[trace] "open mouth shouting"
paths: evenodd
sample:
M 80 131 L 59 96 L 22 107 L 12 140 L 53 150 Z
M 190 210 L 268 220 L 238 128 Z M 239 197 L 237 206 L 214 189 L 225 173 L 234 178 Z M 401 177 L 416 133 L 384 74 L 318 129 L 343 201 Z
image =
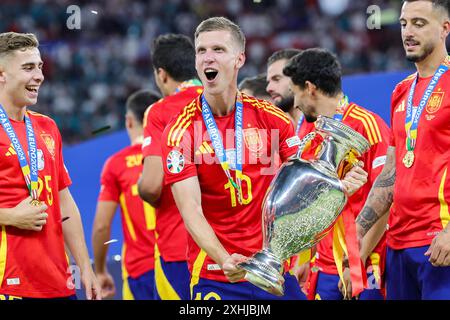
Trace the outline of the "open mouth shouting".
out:
M 214 80 L 217 78 L 218 72 L 219 71 L 213 68 L 206 68 L 204 71 L 206 78 L 209 83 L 214 82 Z

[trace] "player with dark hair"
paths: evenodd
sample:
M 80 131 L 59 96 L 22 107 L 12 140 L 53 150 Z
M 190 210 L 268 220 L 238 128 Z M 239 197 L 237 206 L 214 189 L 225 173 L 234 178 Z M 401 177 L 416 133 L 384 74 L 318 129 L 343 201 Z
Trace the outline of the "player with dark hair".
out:
M 342 91 L 342 76 L 341 67 L 335 55 L 324 49 L 308 49 L 293 57 L 284 68 L 284 74 L 291 79 L 291 88 L 295 96 L 295 108 L 300 108 L 308 122 L 314 122 L 321 115 L 333 118 L 347 125 L 365 137 L 370 142 L 370 148 L 360 159 L 364 164 L 364 169 L 368 174 L 368 182 L 352 196 L 348 198 L 348 202 L 341 215 L 351 214 L 351 219 L 345 221 L 352 221 L 356 218 L 352 215 L 358 214 L 375 179 L 380 173 L 385 161 L 389 135 L 389 129 L 383 120 L 377 115 L 350 101 Z M 337 234 L 331 231 L 317 246 L 317 252 L 310 273 L 309 297 L 324 300 L 338 300 L 352 297 L 351 282 L 346 279 L 350 269 L 343 270 L 341 266 L 335 264 L 335 260 L 343 262 L 343 257 L 336 253 L 336 248 L 333 248 L 333 241 Z M 385 240 L 379 241 L 383 234 L 386 223 L 385 219 L 378 224 L 378 228 L 374 228 L 376 241 L 369 241 L 374 245 L 369 249 L 366 245 L 361 252 L 361 256 L 366 268 L 371 285 L 369 289 L 361 293 L 360 299 L 383 299 L 380 289 L 384 262 Z M 316 134 L 316 140 L 312 141 L 310 150 L 305 150 L 302 157 L 306 158 L 314 151 L 315 145 L 324 138 Z M 345 273 L 345 294 L 341 293 L 339 280 L 341 272 Z M 354 222 L 346 228 L 355 228 Z
M 357 221 L 358 236 L 363 237 L 379 219 L 389 212 L 389 229 L 387 233 L 387 248 L 386 277 L 387 299 L 450 299 L 450 217 L 448 206 L 450 199 L 450 179 L 448 174 L 450 151 L 450 99 L 448 93 L 450 82 L 450 60 L 446 47 L 446 40 L 450 31 L 450 0 L 408 0 L 403 3 L 400 18 L 402 40 L 407 59 L 415 63 L 417 72 L 400 82 L 393 91 L 391 102 L 391 127 L 392 133 L 385 166 L 375 183 Z
M 149 90 L 141 90 L 131 94 L 126 103 L 125 125 L 131 144 L 108 158 L 104 165 L 101 177 L 101 187 L 93 226 L 92 243 L 94 255 L 94 262 L 96 274 L 102 288 L 103 298 L 109 298 L 115 296 L 115 287 L 113 279 L 107 269 L 106 260 L 108 248 L 107 242 L 110 238 L 110 233 L 113 220 L 117 208 L 120 204 L 124 241 L 122 253 L 123 299 L 148 300 L 154 300 L 154 253 L 155 237 L 154 233 L 155 223 L 154 209 L 149 204 L 142 201 L 137 192 L 137 182 L 142 170 L 142 150 L 143 130 L 142 123 L 145 110 L 152 104 L 160 99 L 160 94 Z
M 276 106 L 283 110 L 293 123 L 297 135 L 304 136 L 305 132 L 309 132 L 314 126 L 308 122 L 304 121 L 304 117 L 300 109 L 294 107 L 294 96 L 289 87 L 289 78 L 283 74 L 283 69 L 291 58 L 300 53 L 302 50 L 291 48 L 286 49 L 282 49 L 275 52 L 268 58 L 267 65 L 267 85 L 266 89 L 272 98 Z
M 162 135 L 164 129 L 174 115 L 178 114 L 184 106 L 202 92 L 201 82 L 197 78 L 195 67 L 195 51 L 191 40 L 183 35 L 170 34 L 159 36 L 153 43 L 152 57 L 155 80 L 164 98 L 148 108 L 144 117 L 144 141 L 142 147 L 144 159 L 143 172 L 138 185 L 140 197 L 155 207 L 156 215 L 155 277 L 157 298 L 165 300 L 190 299 L 189 284 L 190 275 L 187 265 L 187 233 L 182 219 L 173 199 L 170 187 L 163 187 L 164 177 L 163 162 L 161 153 Z

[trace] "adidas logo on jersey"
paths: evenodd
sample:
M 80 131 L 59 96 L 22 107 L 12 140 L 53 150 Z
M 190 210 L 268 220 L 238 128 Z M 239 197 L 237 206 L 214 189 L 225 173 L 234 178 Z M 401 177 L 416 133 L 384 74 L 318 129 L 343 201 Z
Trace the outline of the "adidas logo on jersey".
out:
M 401 101 L 403 102 L 396 108 L 394 112 L 397 113 L 397 112 L 401 112 L 405 111 L 405 101 Z
M 8 149 L 7 153 L 4 155 L 8 157 L 14 155 L 16 155 L 17 154 L 12 144 L 11 144 Z

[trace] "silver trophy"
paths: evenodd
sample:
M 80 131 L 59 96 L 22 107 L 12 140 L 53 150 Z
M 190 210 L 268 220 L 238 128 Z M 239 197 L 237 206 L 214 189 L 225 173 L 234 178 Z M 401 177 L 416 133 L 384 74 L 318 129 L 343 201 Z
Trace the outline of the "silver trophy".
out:
M 347 197 L 337 172 L 344 162 L 359 156 L 369 149 L 370 145 L 364 137 L 343 123 L 328 117 L 319 116 L 316 122 L 316 131 L 307 135 L 301 142 L 297 156 L 282 165 L 267 191 L 262 208 L 263 222 L 263 249 L 237 265 L 246 270 L 246 279 L 255 285 L 275 295 L 280 296 L 284 295 L 284 261 L 302 251 L 312 247 L 327 235 L 347 202 Z M 316 133 L 322 135 L 324 139 L 319 152 L 314 159 L 310 160 L 299 159 L 306 143 L 314 137 Z

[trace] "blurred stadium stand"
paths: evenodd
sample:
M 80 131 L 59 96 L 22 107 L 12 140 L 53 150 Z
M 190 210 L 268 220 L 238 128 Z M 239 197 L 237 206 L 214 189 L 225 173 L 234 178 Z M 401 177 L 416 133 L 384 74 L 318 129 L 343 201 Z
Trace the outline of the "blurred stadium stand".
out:
M 252 76 L 265 70 L 266 59 L 273 51 L 288 47 L 305 48 L 317 46 L 325 47 L 337 53 L 343 65 L 345 74 L 399 70 L 408 66 L 404 58 L 397 19 L 401 2 L 397 0 L 234 0 L 219 1 L 199 0 L 107 0 L 1 0 L 0 30 L 36 33 L 41 43 L 46 81 L 40 91 L 38 110 L 53 117 L 58 122 L 65 144 L 71 144 L 92 138 L 92 131 L 107 125 L 114 131 L 123 127 L 124 102 L 129 93 L 142 88 L 154 88 L 153 76 L 149 54 L 151 42 L 157 35 L 170 32 L 183 33 L 191 37 L 197 24 L 207 16 L 224 15 L 231 18 L 241 26 L 247 38 L 247 61 L 239 77 Z M 369 30 L 366 26 L 368 5 L 378 5 L 382 10 L 382 30 Z M 78 5 L 81 10 L 80 30 L 68 30 L 66 23 L 70 13 L 66 12 L 69 5 Z

